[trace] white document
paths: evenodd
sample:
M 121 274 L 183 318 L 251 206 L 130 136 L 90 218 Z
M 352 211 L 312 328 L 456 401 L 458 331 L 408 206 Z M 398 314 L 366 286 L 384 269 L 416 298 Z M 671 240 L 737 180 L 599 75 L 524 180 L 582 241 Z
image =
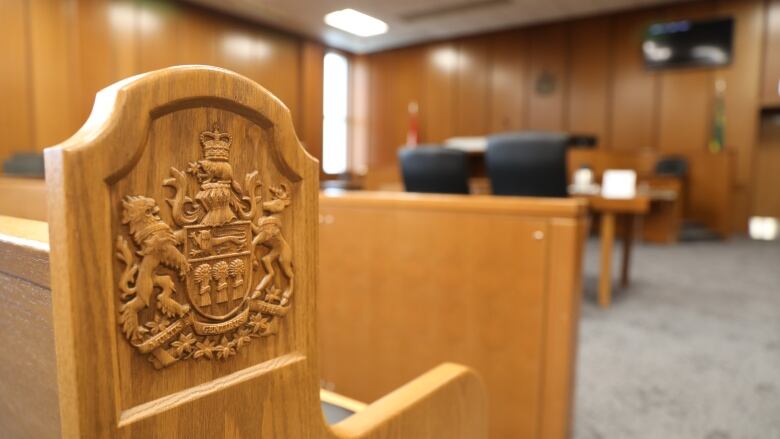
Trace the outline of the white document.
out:
M 635 197 L 636 193 L 636 172 L 632 170 L 606 170 L 603 175 L 602 184 L 602 195 L 605 198 L 620 199 L 629 199 Z

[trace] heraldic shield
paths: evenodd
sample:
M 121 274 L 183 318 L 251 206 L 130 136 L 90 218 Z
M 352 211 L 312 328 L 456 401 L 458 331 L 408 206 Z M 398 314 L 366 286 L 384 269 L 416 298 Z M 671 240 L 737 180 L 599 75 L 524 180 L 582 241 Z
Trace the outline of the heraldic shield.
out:
M 158 200 L 140 195 L 126 196 L 122 201 L 122 231 L 117 238 L 117 258 L 123 267 L 118 286 L 120 303 L 118 321 L 124 336 L 141 354 L 147 354 L 155 367 L 162 368 L 182 359 L 226 360 L 257 338 L 273 335 L 278 331 L 278 320 L 287 314 L 292 296 L 294 272 L 292 251 L 284 236 L 282 216 L 292 200 L 286 184 L 273 185 L 268 188 L 269 199 L 265 201 L 257 170 L 247 174 L 242 184 L 235 180 L 230 160 L 231 135 L 214 128 L 193 136 L 193 140 L 199 139 L 203 153 L 201 159 L 188 164 L 186 171 L 170 168 L 170 176 L 161 184 L 174 190 L 173 198 L 166 199 L 170 221 L 164 221 Z M 197 191 L 188 194 L 188 189 L 196 187 Z
M 198 313 L 209 319 L 220 320 L 234 316 L 244 301 L 248 299 L 252 283 L 251 238 L 251 223 L 247 221 L 238 221 L 222 226 L 185 226 L 186 236 L 184 250 L 193 275 L 187 277 L 187 291 L 190 302 Z

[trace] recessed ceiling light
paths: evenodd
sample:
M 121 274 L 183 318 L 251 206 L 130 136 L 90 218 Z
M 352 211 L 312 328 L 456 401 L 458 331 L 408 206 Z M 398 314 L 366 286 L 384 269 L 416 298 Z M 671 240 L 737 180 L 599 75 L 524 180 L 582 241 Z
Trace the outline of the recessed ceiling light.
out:
M 386 33 L 388 29 L 388 25 L 384 22 L 378 19 L 353 9 L 348 8 L 328 13 L 324 18 L 325 23 L 331 26 L 358 36 L 365 37 L 373 36 Z

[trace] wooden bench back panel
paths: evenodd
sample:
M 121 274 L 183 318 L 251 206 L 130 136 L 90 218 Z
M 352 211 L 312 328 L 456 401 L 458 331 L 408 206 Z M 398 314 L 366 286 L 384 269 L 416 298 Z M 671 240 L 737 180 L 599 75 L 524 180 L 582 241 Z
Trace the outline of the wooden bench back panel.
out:
M 320 320 L 322 376 L 336 391 L 357 399 L 372 400 L 446 358 L 470 366 L 482 374 L 489 396 L 491 438 L 565 439 L 569 436 L 579 313 L 581 257 L 585 222 L 585 203 L 577 199 L 553 200 L 524 198 L 366 192 L 320 196 Z
M 43 222 L 0 216 L 0 311 L 0 367 L 0 410 L 0 432 L 4 438 L 59 438 L 60 422 L 58 405 L 57 380 L 49 282 L 47 225 Z
M 288 109 L 262 87 L 236 74 L 216 68 L 188 66 L 153 72 L 126 80 L 99 93 L 91 118 L 73 138 L 46 151 L 54 315 L 63 433 L 70 437 L 220 437 L 276 435 L 290 437 L 323 436 L 324 425 L 299 421 L 320 418 L 314 316 L 318 167 L 316 161 L 305 153 L 294 134 Z M 295 382 L 296 386 L 281 386 L 280 382 Z
M 25 280 L 0 272 L 0 300 L 3 305 L 0 309 L 0 344 L 3 348 L 0 352 L 0 376 L 10 378 L 0 381 L 0 423 L 3 427 L 3 436 L 7 438 L 50 438 L 59 437 L 60 424 L 55 366 L 54 343 L 51 317 L 51 295 L 47 289 Z

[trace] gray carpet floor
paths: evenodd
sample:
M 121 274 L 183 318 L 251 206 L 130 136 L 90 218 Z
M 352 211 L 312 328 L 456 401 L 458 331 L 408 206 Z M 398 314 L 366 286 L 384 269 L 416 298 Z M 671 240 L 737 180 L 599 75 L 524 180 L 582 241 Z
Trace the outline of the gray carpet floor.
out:
M 596 304 L 599 248 L 596 240 L 588 242 L 577 376 L 574 439 L 581 439 L 755 439 L 780 439 L 780 242 L 763 242 L 735 239 L 724 243 L 715 241 L 685 242 L 675 246 L 640 245 L 635 247 L 631 287 L 621 291 L 615 282 L 615 296 L 611 309 L 601 311 Z

